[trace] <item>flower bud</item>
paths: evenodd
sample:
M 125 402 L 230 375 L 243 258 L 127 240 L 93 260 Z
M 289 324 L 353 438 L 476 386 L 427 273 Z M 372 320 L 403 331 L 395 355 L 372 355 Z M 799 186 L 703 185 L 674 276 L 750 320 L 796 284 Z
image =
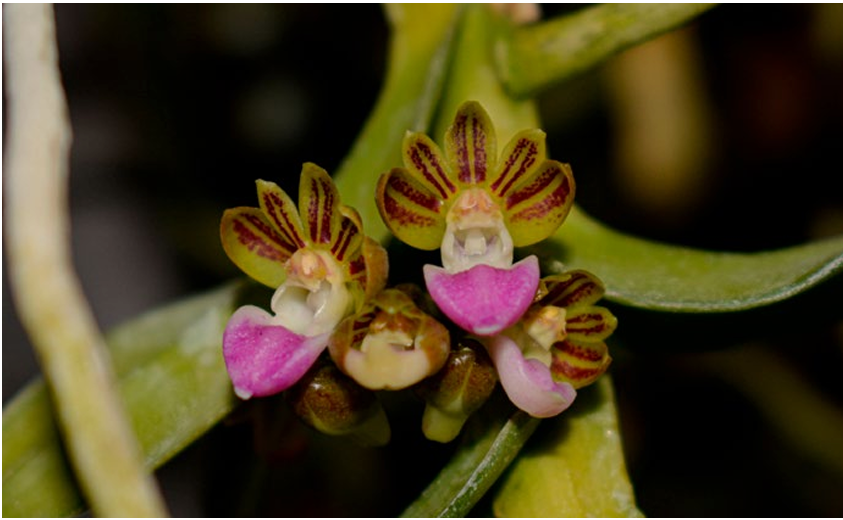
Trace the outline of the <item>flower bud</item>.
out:
M 427 403 L 422 420 L 422 429 L 428 439 L 444 443 L 453 440 L 459 433 L 468 417 L 483 405 L 492 393 L 497 382 L 496 371 L 485 349 L 476 340 L 464 339 L 458 343 L 457 348 L 452 351 L 444 367 L 435 375 L 425 380 L 415 387 L 417 392 Z
M 373 446 L 385 445 L 390 440 L 390 428 L 384 411 L 374 393 L 360 386 L 331 363 L 322 359 L 291 388 L 284 394 L 294 411 L 306 424 L 323 433 L 330 435 L 351 435 L 362 444 Z

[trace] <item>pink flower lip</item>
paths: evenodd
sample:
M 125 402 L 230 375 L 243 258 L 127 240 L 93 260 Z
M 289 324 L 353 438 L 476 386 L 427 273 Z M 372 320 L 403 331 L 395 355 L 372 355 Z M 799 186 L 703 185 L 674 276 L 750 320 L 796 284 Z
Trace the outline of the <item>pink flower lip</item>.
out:
M 479 336 L 492 336 L 515 324 L 534 300 L 539 281 L 539 269 L 537 256 L 529 256 L 507 269 L 497 268 L 482 264 L 457 273 L 451 273 L 441 267 L 430 265 L 424 265 L 424 275 L 428 291 L 439 308 L 455 323 L 462 328 Z
M 253 306 L 245 306 L 238 309 L 231 317 L 223 335 L 223 354 L 228 372 L 234 386 L 235 393 L 242 399 L 272 395 L 283 391 L 296 383 L 315 362 L 321 353 L 327 346 L 330 332 L 310 337 L 297 334 L 280 325 L 274 324 L 272 315 L 260 308 Z
M 546 418 L 555 416 L 568 408 L 573 402 L 578 393 L 569 382 L 559 383 L 553 380 L 548 366 L 535 359 L 525 359 L 516 342 L 504 334 L 483 340 L 498 372 L 501 384 L 509 399 L 519 408 L 537 418 Z

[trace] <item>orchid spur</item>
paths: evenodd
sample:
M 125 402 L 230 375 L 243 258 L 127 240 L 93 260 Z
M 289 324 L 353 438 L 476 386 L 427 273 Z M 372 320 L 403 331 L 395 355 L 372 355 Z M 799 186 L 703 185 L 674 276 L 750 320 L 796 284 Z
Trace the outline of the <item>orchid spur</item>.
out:
M 513 264 L 514 248 L 533 244 L 550 236 L 563 222 L 573 203 L 575 184 L 570 168 L 566 165 L 546 158 L 544 131 L 536 129 L 521 131 L 505 146 L 499 160 L 494 128 L 487 113 L 478 102 L 466 102 L 458 109 L 454 122 L 445 134 L 445 153 L 423 133 L 408 133 L 403 142 L 403 168 L 396 168 L 380 177 L 377 190 L 377 202 L 382 218 L 395 236 L 412 247 L 425 250 L 441 249 L 442 267 L 427 265 L 423 269 L 428 291 L 441 310 L 460 327 L 478 336 L 492 336 L 515 324 L 533 301 L 539 282 L 538 259 L 533 255 Z
M 226 210 L 221 221 L 221 240 L 226 253 L 237 266 L 255 280 L 276 290 L 270 302 L 271 313 L 252 305 L 241 307 L 230 318 L 223 337 L 223 351 L 227 369 L 237 395 L 243 399 L 271 395 L 286 390 L 302 377 L 326 348 L 331 334 L 342 319 L 359 309 L 365 301 L 385 287 L 388 266 L 385 251 L 375 242 L 364 235 L 359 217 L 353 209 L 341 204 L 339 193 L 326 171 L 312 163 L 306 163 L 302 170 L 299 188 L 298 210 L 288 195 L 275 184 L 262 180 L 256 181 L 260 208 L 242 207 Z

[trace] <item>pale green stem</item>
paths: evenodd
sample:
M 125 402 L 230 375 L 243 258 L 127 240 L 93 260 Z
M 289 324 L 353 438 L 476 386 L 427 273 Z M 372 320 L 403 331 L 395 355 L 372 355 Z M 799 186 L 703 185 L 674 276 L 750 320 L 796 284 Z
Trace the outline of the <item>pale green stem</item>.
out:
M 115 390 L 114 377 L 102 339 L 73 270 L 68 236 L 67 201 L 67 166 L 71 134 L 66 105 L 58 71 L 52 7 L 48 5 L 18 4 L 4 7 L 5 63 L 8 76 L 9 137 L 6 175 L 9 259 L 13 293 L 21 319 L 30 336 L 57 407 L 59 424 L 76 473 L 96 515 L 122 517 L 160 517 L 167 513 L 154 481 L 144 468 L 141 452 Z
M 401 145 L 406 131 L 427 131 L 441 91 L 451 51 L 454 29 L 461 10 L 453 4 L 390 4 L 385 8 L 391 27 L 391 36 L 387 75 L 376 105 L 348 155 L 333 176 L 345 203 L 357 209 L 364 223 L 366 234 L 379 241 L 387 240 L 389 234 L 381 219 L 375 203 L 375 187 L 379 175 L 401 165 Z
M 517 29 L 497 42 L 495 52 L 500 75 L 509 92 L 516 97 L 529 97 L 548 87 L 592 68 L 625 49 L 655 37 L 689 22 L 700 14 L 711 8 L 715 4 L 602 4 L 594 7 L 585 8 L 575 13 L 535 25 Z
M 119 381 L 120 394 L 126 404 L 148 468 L 158 467 L 207 431 L 237 405 L 222 357 L 221 336 L 227 320 L 235 308 L 241 284 L 229 284 L 223 288 L 178 302 L 139 317 L 110 332 L 106 338 Z M 77 515 L 85 511 L 85 506 L 60 443 L 53 410 L 43 381 L 35 380 L 4 408 L 2 425 L 3 453 L 3 517 L 53 517 Z
M 487 424 L 484 432 L 479 439 L 467 439 L 445 467 L 417 500 L 400 515 L 405 518 L 434 517 L 465 517 L 515 458 L 541 421 L 532 417 L 519 410 L 499 429 L 493 424 Z

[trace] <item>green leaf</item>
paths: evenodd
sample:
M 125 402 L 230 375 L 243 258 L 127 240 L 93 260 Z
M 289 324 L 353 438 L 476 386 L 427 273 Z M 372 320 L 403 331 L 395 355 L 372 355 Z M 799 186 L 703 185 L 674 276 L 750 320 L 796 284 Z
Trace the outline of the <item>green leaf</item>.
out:
M 710 8 L 715 4 L 604 4 L 582 9 L 572 14 L 534 25 L 520 28 L 502 36 L 496 47 L 496 54 L 499 74 L 508 91 L 515 97 L 527 97 L 535 94 L 551 85 L 593 68 L 625 49 L 648 40 L 684 24 Z
M 218 290 L 183 301 L 150 313 L 117 328 L 106 338 L 118 377 L 119 389 L 142 449 L 147 467 L 157 468 L 204 433 L 231 411 L 236 404 L 222 356 L 221 339 L 224 326 L 234 307 L 241 284 L 231 284 Z M 50 517 L 75 515 L 84 511 L 85 506 L 61 446 L 53 417 L 53 410 L 43 381 L 37 380 L 24 389 L 3 411 L 3 515 L 21 517 Z
M 461 11 L 455 4 L 389 4 L 385 9 L 392 29 L 387 77 L 374 109 L 348 155 L 333 176 L 345 204 L 354 207 L 360 214 L 367 235 L 381 242 L 388 238 L 389 232 L 380 217 L 375 201 L 375 186 L 378 176 L 401 164 L 401 145 L 407 131 L 427 131 L 441 91 L 451 52 L 454 30 Z
M 554 237 L 527 250 L 539 255 L 544 273 L 557 273 L 574 268 L 586 269 L 598 276 L 607 288 L 606 297 L 621 304 L 661 311 L 684 312 L 721 312 L 743 310 L 768 304 L 789 298 L 826 280 L 843 270 L 843 236 L 777 250 L 754 253 L 713 252 L 652 242 L 618 232 L 599 223 L 576 207 Z
M 502 486 L 493 503 L 493 511 L 497 517 L 641 517 L 641 513 L 636 507 L 632 487 L 625 467 L 611 380 L 604 376 L 593 386 L 581 391 L 573 406 L 558 417 L 544 422 L 542 429 L 534 439 L 535 443 L 523 451 L 502 480 Z
M 485 417 L 481 420 L 475 416 L 468 424 L 466 428 L 475 428 L 479 426 L 481 430 L 466 431 L 461 445 L 449 462 L 415 502 L 414 502 L 400 515 L 405 518 L 442 517 L 464 517 L 511 463 L 539 424 L 540 420 L 532 417 L 521 411 L 517 411 L 504 423 L 493 418 Z

